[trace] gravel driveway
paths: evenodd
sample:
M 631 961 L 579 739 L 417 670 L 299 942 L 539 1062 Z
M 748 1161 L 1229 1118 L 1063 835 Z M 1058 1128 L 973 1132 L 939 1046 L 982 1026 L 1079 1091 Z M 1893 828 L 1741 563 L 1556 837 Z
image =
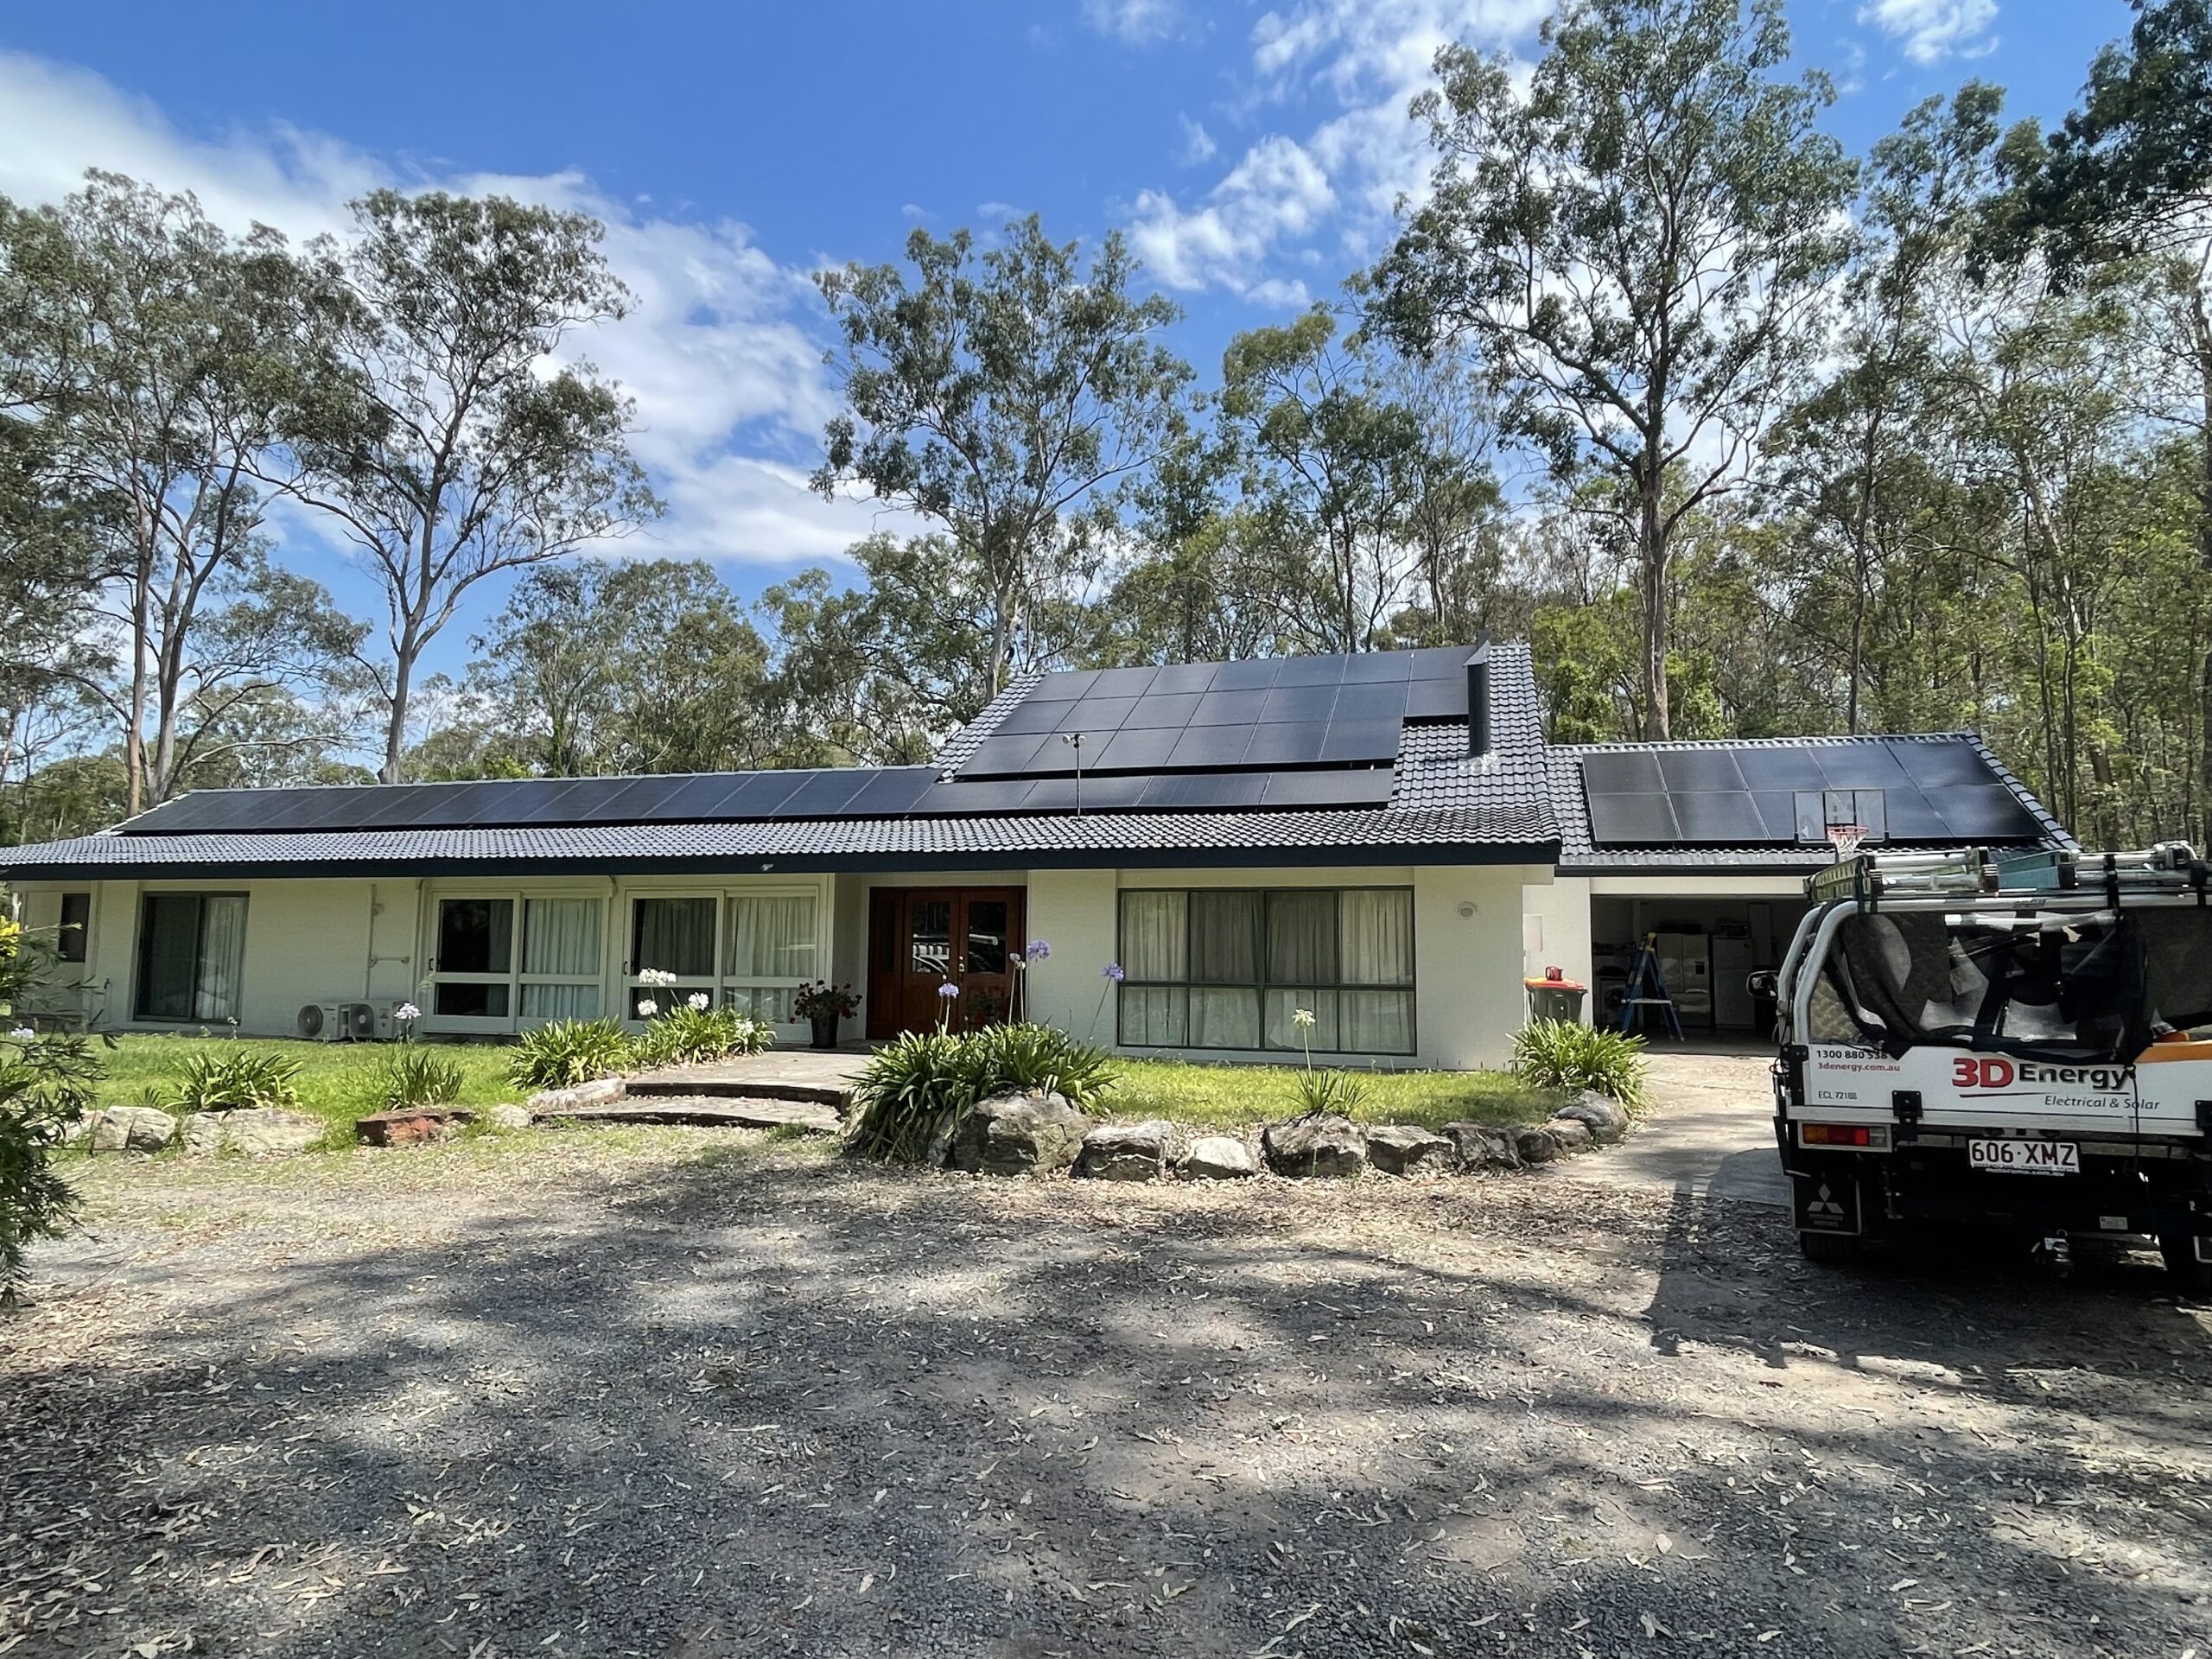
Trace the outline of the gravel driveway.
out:
M 2068 1282 L 1986 1264 L 1842 1275 L 1802 1264 L 1778 1211 L 1552 1175 L 1154 1189 L 886 1174 L 760 1134 L 621 1129 L 264 1165 L 109 1162 L 87 1174 L 94 1230 L 41 1253 L 38 1300 L 0 1333 L 0 1649 L 27 1655 L 2212 1655 L 2212 1313 L 2177 1306 L 2152 1268 L 2087 1268 Z

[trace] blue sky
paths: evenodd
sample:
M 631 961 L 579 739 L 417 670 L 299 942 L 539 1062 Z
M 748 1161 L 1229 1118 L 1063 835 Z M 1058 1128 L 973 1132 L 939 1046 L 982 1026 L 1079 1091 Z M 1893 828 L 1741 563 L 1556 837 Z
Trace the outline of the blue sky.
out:
M 591 210 L 610 221 L 609 255 L 641 297 L 638 313 L 587 347 L 639 397 L 644 454 L 673 511 L 625 553 L 713 556 L 741 592 L 825 560 L 880 521 L 865 503 L 817 501 L 802 486 L 830 396 L 818 361 L 822 317 L 806 274 L 823 263 L 893 258 L 911 226 L 988 227 L 1032 209 L 1063 239 L 1122 228 L 1187 315 L 1175 343 L 1211 380 L 1229 336 L 1329 293 L 1388 236 L 1390 204 L 1422 171 L 1418 137 L 1402 113 L 1438 42 L 1454 37 L 1527 51 L 1546 8 L 1539 0 L 1289 0 L 1203 6 L 1190 0 L 1071 0 L 1068 4 L 506 5 L 386 0 L 369 8 L 212 3 L 18 6 L 0 18 L 0 191 L 24 201 L 57 197 L 90 165 L 196 192 L 219 220 L 264 219 L 300 237 L 341 226 L 346 197 L 382 181 L 497 189 Z M 2070 105 L 2096 48 L 2125 32 L 2131 14 L 2115 0 L 1790 0 L 1797 53 L 1839 83 L 1833 130 L 1861 149 L 1919 99 L 1978 75 L 2011 88 L 2012 112 L 2055 120 Z M 291 526 L 286 554 L 367 613 L 373 593 L 304 527 Z M 434 656 L 448 669 L 467 658 L 458 634 Z

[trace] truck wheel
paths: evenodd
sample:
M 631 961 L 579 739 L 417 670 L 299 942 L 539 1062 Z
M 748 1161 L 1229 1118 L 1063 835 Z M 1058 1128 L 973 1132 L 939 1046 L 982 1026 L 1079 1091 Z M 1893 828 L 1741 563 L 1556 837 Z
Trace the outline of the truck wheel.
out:
M 2196 1240 L 2190 1235 L 2169 1234 L 2160 1236 L 2158 1243 L 2167 1268 L 2181 1294 L 2192 1296 L 2212 1295 L 2212 1263 L 2197 1259 L 2196 1249 Z
M 1862 1240 L 1859 1236 L 1815 1231 L 1802 1231 L 1798 1234 L 1802 1255 L 1809 1261 L 1829 1265 L 1843 1265 L 1855 1262 L 1860 1258 Z

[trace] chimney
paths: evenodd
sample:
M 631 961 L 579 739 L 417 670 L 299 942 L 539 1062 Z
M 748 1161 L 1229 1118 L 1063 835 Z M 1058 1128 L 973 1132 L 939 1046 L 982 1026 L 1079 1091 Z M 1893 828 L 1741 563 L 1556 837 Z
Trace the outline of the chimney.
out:
M 1477 647 L 1467 661 L 1469 756 L 1478 759 L 1490 753 L 1491 746 L 1489 645 L 1487 642 Z

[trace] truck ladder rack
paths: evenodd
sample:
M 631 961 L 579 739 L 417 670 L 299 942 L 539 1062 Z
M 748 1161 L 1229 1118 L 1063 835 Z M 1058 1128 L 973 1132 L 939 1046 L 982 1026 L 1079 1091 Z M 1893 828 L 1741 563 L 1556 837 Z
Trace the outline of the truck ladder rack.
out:
M 1860 853 L 1807 879 L 1806 893 L 1815 902 L 1847 900 L 1871 912 L 1885 899 L 1955 895 L 1963 898 L 2018 898 L 2031 901 L 2056 893 L 2073 893 L 2116 903 L 2129 896 L 2207 893 L 2212 871 L 2185 842 L 2168 842 L 2139 850 L 2099 854 L 2063 850 L 1968 848 L 1955 851 L 1921 853 Z

